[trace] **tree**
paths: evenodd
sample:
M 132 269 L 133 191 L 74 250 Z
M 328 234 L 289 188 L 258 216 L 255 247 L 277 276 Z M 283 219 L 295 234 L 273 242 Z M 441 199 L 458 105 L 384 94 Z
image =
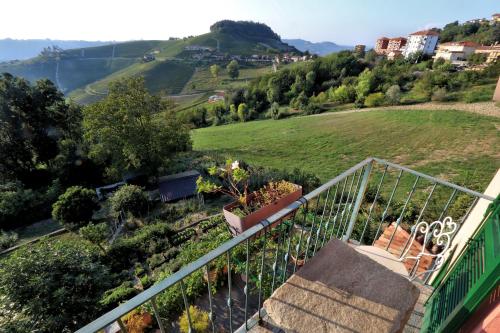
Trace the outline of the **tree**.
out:
M 109 93 L 103 100 L 84 108 L 84 137 L 90 148 L 89 156 L 101 163 L 108 163 L 106 173 L 110 176 L 117 179 L 127 171 L 143 171 L 149 174 L 155 174 L 159 168 L 164 166 L 176 152 L 185 151 L 191 148 L 190 136 L 188 127 L 182 124 L 165 106 L 161 99 L 148 93 L 143 78 L 127 78 L 110 83 Z
M 104 254 L 106 249 L 103 247 L 103 243 L 105 243 L 108 237 L 109 233 L 109 227 L 106 223 L 102 223 L 98 224 L 89 223 L 88 225 L 80 228 L 79 233 L 82 238 L 96 245 L 101 249 Z
M 134 185 L 124 185 L 114 193 L 110 200 L 112 209 L 115 214 L 119 214 L 120 212 L 131 213 L 135 217 L 141 216 L 147 212 L 148 208 L 148 198 L 147 194 L 143 191 L 141 187 Z
M 270 114 L 273 120 L 274 119 L 276 120 L 280 118 L 279 111 L 280 111 L 279 109 L 280 107 L 278 103 L 274 102 L 275 103 L 272 103 L 270 110 Z
M 39 80 L 33 85 L 23 79 L 6 73 L 0 75 L 0 181 L 11 181 L 20 180 L 27 184 L 36 181 L 40 182 L 40 178 L 36 179 L 35 171 L 42 167 L 51 169 L 52 160 L 60 153 L 58 144 L 62 139 L 79 141 L 81 136 L 81 109 L 77 106 L 66 102 L 64 96 L 50 80 Z M 46 181 L 50 182 L 50 177 L 43 177 Z
M 377 92 L 379 93 L 374 93 L 367 96 L 365 100 L 365 106 L 369 107 L 373 107 L 380 106 L 384 103 L 385 100 L 384 95 L 382 92 Z
M 84 188 L 80 186 L 74 186 L 67 189 L 65 193 L 61 195 L 53 205 L 52 214 L 53 219 L 59 222 L 68 230 L 75 231 L 81 227 L 86 225 L 91 221 L 94 210 L 98 209 L 97 197 L 94 190 Z
M 92 320 L 98 315 L 101 309 L 99 301 L 105 290 L 109 288 L 114 278 L 107 267 L 101 263 L 100 258 L 94 246 L 83 244 L 74 240 L 47 240 L 31 245 L 27 245 L 23 247 L 4 259 L 0 268 L 0 290 L 10 303 L 14 311 L 24 315 L 31 327 L 35 327 L 41 332 L 60 332 L 73 331 Z
M 220 71 L 220 66 L 216 64 L 212 64 L 214 65 L 210 66 L 210 71 L 212 75 L 215 79 L 217 79 Z
M 227 66 L 227 71 L 230 78 L 235 79 L 239 76 L 239 65 L 237 61 L 236 60 L 232 60 Z
M 387 91 L 386 92 L 386 98 L 389 103 L 394 105 L 399 104 L 401 97 L 401 91 L 399 85 L 394 85 L 390 87 L 389 87 Z
M 243 122 L 247 120 L 248 120 L 249 115 L 249 111 L 247 106 L 245 103 L 241 103 L 238 107 L 238 116 L 239 120 Z
M 231 104 L 229 110 L 229 114 L 230 116 L 233 121 L 237 121 L 239 118 L 237 109 L 235 105 L 236 104 Z
M 373 88 L 374 80 L 374 76 L 372 72 L 368 69 L 366 69 L 359 75 L 358 80 L 358 82 L 356 88 L 356 96 L 358 100 L 364 100 L 365 97 L 370 93 Z

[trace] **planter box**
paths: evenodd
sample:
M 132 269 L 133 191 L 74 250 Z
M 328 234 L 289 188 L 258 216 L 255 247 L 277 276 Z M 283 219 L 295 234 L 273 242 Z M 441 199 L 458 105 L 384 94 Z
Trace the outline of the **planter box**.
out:
M 241 233 L 281 210 L 300 198 L 302 195 L 302 187 L 296 184 L 296 190 L 280 199 L 267 206 L 261 208 L 244 217 L 237 216 L 231 212 L 240 205 L 238 202 L 231 203 L 223 207 L 223 213 L 233 235 L 235 236 Z M 256 194 L 252 192 L 249 196 L 251 201 Z M 274 224 L 279 225 L 284 219 Z

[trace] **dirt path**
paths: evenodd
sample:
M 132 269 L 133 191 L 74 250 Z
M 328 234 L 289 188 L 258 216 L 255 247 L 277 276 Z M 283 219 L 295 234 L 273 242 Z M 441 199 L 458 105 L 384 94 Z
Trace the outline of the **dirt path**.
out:
M 454 110 L 470 112 L 485 115 L 492 116 L 500 118 L 500 107 L 496 107 L 495 102 L 463 103 L 444 103 L 428 102 L 423 104 L 405 105 L 391 106 L 372 108 L 355 109 L 335 112 L 328 112 L 316 115 L 317 116 L 324 116 L 336 114 L 363 112 L 378 110 Z

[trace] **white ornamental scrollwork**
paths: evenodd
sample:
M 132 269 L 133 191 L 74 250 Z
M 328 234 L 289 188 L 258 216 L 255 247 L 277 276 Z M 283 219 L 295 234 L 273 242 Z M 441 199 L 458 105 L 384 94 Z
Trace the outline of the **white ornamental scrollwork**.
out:
M 442 221 L 435 221 L 430 224 L 424 221 L 418 223 L 412 232 L 411 241 L 405 251 L 400 258 L 399 261 L 410 259 L 417 260 L 413 270 L 410 274 L 409 279 L 413 280 L 417 277 L 438 270 L 444 260 L 444 256 L 451 244 L 451 241 L 454 234 L 458 227 L 457 223 L 453 222 L 452 218 L 448 216 Z M 428 256 L 436 258 L 433 267 L 433 268 L 417 274 L 417 269 L 421 259 L 424 256 Z M 424 238 L 421 251 L 415 256 L 407 256 L 418 233 L 423 234 Z M 434 238 L 435 244 L 443 248 L 439 253 L 435 254 L 426 251 L 425 246 L 428 242 L 430 238 Z

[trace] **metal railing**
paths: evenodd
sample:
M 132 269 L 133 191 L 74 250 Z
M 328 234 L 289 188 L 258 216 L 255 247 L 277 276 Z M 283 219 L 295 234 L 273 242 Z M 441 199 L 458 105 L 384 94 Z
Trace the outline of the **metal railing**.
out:
M 363 244 L 373 244 L 391 223 L 408 231 L 421 220 L 433 220 L 454 214 L 453 219 L 463 222 L 479 198 L 494 200 L 488 196 L 377 158 L 367 158 L 265 220 L 235 237 L 129 300 L 80 329 L 80 333 L 95 332 L 117 321 L 123 332 L 127 331 L 122 318 L 135 309 L 145 306 L 155 315 L 157 327 L 164 333 L 175 319 L 165 315 L 157 301 L 172 287 L 180 291 L 184 310 L 198 301 L 189 296 L 185 282 L 201 272 L 208 272 L 216 261 L 225 260 L 227 283 L 224 287 L 217 287 L 208 279 L 204 280 L 199 276 L 206 288 L 208 299 L 206 306 L 213 332 L 223 330 L 232 332 L 236 329 L 247 331 L 261 319 L 264 300 L 331 239 L 337 238 Z M 233 298 L 237 287 L 233 280 L 237 278 L 234 273 L 236 264 L 243 264 L 246 277 L 243 288 L 244 298 L 239 307 L 235 306 Z M 214 299 L 227 296 L 224 316 L 216 315 L 220 308 L 214 309 Z M 190 329 L 193 325 L 190 315 L 190 311 L 185 311 Z M 409 244 L 401 248 L 401 254 Z M 388 248 L 394 240 L 390 238 Z
M 435 290 L 427 302 L 423 332 L 453 332 L 458 330 L 460 326 L 491 291 L 498 286 L 500 279 L 500 203 L 494 208 L 477 234 L 469 241 L 467 246 L 446 278 Z

